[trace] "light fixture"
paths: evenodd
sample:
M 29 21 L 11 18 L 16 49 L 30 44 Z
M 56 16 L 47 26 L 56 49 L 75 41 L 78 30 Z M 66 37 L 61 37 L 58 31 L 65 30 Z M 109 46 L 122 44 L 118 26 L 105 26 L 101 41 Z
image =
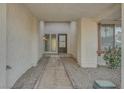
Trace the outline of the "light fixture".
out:
M 45 36 L 43 36 L 43 40 L 47 40 Z

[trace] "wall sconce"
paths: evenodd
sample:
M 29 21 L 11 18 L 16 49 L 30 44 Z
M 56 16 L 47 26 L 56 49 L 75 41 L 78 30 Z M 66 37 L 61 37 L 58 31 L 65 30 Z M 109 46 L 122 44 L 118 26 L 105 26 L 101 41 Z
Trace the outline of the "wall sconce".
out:
M 47 40 L 45 36 L 43 36 L 43 40 Z

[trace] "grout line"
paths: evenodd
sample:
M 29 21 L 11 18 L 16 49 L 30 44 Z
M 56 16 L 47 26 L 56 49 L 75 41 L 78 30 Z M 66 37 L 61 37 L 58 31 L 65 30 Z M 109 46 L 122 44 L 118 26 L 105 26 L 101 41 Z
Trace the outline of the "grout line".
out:
M 69 75 L 64 63 L 62 60 L 62 57 L 60 57 L 62 63 L 65 69 L 66 74 L 69 80 L 70 81 L 73 88 L 76 89 L 76 87 L 74 87 L 74 85 L 70 77 L 70 75 Z
M 37 89 L 40 83 L 42 77 L 44 73 L 46 68 L 49 61 L 49 57 L 47 60 L 47 63 L 44 65 L 42 70 L 44 71 L 42 72 L 41 73 L 39 77 L 36 81 L 34 85 L 33 89 Z

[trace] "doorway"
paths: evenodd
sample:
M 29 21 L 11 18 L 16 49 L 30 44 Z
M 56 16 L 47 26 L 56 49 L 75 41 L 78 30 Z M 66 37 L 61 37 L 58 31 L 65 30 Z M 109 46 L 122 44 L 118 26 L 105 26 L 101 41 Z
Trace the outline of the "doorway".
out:
M 58 34 L 58 53 L 67 53 L 67 34 Z

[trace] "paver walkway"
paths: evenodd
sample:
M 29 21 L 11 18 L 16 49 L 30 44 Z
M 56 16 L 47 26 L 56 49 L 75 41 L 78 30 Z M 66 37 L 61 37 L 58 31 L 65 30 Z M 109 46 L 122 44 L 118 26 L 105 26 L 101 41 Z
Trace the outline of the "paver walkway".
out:
M 107 80 L 111 81 L 117 85 L 117 88 L 120 88 L 121 82 L 121 73 L 120 69 L 117 69 L 113 70 L 106 67 L 88 68 L 83 68 L 78 65 L 74 59 L 68 56 L 64 55 L 48 55 L 42 58 L 42 59 L 36 67 L 30 69 L 23 75 L 22 76 L 16 83 L 13 88 L 25 88 L 29 89 L 33 88 L 38 89 L 68 89 L 72 88 L 83 89 L 91 89 L 93 85 L 94 81 L 95 80 L 99 80 L 97 79 L 103 80 Z
M 45 88 L 50 89 L 55 89 L 53 88 L 58 89 L 56 88 L 61 89 L 59 88 L 66 89 L 73 88 L 71 82 L 68 77 L 65 70 L 62 62 L 61 61 L 59 56 L 55 57 L 51 57 L 49 60 L 48 65 L 47 63 L 46 68 L 44 72 L 43 76 L 41 76 L 39 81 L 37 82 L 39 83 L 36 88 L 40 88 L 39 89 L 44 88 L 47 89 Z
M 22 75 L 17 81 L 12 88 L 17 89 L 33 89 L 34 88 L 36 83 L 37 83 L 37 81 L 39 78 L 39 76 L 43 75 L 45 68 L 48 63 L 49 59 L 49 57 L 45 57 L 41 58 L 41 59 L 36 67 L 33 67 L 31 68 Z
M 93 84 L 95 80 L 107 80 L 112 81 L 115 85 L 116 83 L 117 88 L 121 88 L 121 70 L 120 68 L 116 69 L 109 69 L 108 67 L 104 67 L 90 68 L 83 68 L 78 65 L 72 58 L 61 58 L 61 61 L 63 61 L 65 68 L 67 72 L 72 83 L 74 88 L 83 89 L 91 89 L 93 88 Z

